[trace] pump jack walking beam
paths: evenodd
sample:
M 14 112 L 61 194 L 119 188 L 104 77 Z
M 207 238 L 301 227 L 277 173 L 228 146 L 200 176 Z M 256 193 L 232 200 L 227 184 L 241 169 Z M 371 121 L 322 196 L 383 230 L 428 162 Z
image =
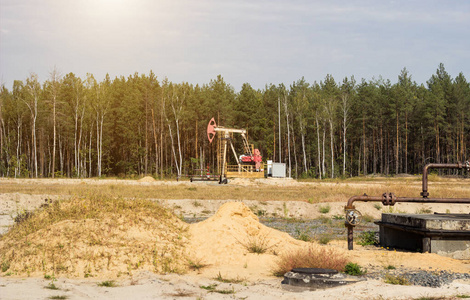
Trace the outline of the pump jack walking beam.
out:
M 220 172 L 220 178 L 219 183 L 226 183 L 226 175 L 225 170 L 226 158 L 227 160 L 226 154 L 228 146 L 228 142 L 230 142 L 230 145 L 238 166 L 240 167 L 241 165 L 236 153 L 230 134 L 237 133 L 241 135 L 243 139 L 244 149 L 245 147 L 245 153 L 253 154 L 246 138 L 246 130 L 244 129 L 227 128 L 225 127 L 219 126 L 218 127 L 213 117 L 209 123 L 207 129 L 207 133 L 209 141 L 211 144 L 217 132 L 224 134 L 223 135 L 222 140 L 224 144 L 222 163 L 222 166 Z

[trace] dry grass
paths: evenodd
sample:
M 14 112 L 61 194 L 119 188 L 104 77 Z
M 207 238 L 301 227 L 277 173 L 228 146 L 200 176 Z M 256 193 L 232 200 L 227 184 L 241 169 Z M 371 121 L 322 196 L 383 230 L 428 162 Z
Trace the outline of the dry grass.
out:
M 160 272 L 182 272 L 185 268 L 184 248 L 186 239 L 185 225 L 166 209 L 152 201 L 139 199 L 129 200 L 100 196 L 93 196 L 68 200 L 56 201 L 33 212 L 31 216 L 14 225 L 0 240 L 0 261 L 2 265 L 2 272 L 11 272 L 17 275 L 39 273 L 56 275 L 61 274 L 74 277 L 88 277 L 107 272 L 116 277 L 123 273 L 128 275 L 133 270 L 143 268 Z
M 228 185 L 200 184 L 196 188 L 192 187 L 188 188 L 189 182 L 181 184 L 163 184 L 159 182 L 140 184 L 136 181 L 130 181 L 118 182 L 102 180 L 93 181 L 67 180 L 58 184 L 53 180 L 38 180 L 32 181 L 27 179 L 15 180 L 4 180 L 0 185 L 0 193 L 16 193 L 76 196 L 99 194 L 108 194 L 117 197 L 134 197 L 143 198 L 208 200 L 214 199 L 225 200 L 251 200 L 266 201 L 270 200 L 324 202 L 333 202 L 344 201 L 352 196 L 365 194 L 372 195 L 379 195 L 390 191 L 399 196 L 418 196 L 421 191 L 421 177 L 416 176 L 412 178 L 357 178 L 342 180 L 307 181 L 297 185 L 254 185 L 250 188 L 241 188 L 236 185 Z M 458 198 L 467 197 L 470 192 L 470 179 L 458 179 L 440 178 L 435 176 L 430 178 L 429 185 L 429 191 L 432 197 L 453 197 Z
M 248 236 L 246 241 L 244 242 L 238 242 L 243 246 L 244 246 L 249 253 L 262 254 L 266 253 L 269 250 L 278 245 L 276 243 L 272 244 L 268 235 L 269 234 L 266 234 L 262 235 L 250 235 Z
M 274 270 L 271 272 L 276 276 L 281 276 L 295 268 L 321 268 L 332 269 L 340 271 L 344 271 L 345 267 L 349 260 L 343 255 L 330 248 L 321 248 L 317 249 L 311 248 L 304 248 L 293 252 L 281 255 Z

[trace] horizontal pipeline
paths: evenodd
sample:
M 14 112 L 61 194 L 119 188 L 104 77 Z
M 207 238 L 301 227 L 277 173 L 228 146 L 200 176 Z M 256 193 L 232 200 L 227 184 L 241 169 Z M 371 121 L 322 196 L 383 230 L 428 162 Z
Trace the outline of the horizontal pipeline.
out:
M 352 208 L 355 201 L 372 202 L 383 202 L 388 200 L 386 199 L 390 199 L 390 202 L 382 204 L 389 205 L 393 205 L 397 202 L 425 203 L 453 203 L 470 204 L 470 198 L 433 198 L 411 197 L 396 197 L 392 194 L 387 194 L 387 196 L 383 196 L 369 196 L 365 195 L 359 196 L 353 196 L 348 200 L 346 208 Z

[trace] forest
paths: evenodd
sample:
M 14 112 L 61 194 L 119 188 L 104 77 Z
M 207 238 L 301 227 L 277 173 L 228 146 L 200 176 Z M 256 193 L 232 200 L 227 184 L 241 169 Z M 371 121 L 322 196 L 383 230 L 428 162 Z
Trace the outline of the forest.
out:
M 375 174 L 390 176 L 404 173 L 419 174 L 426 163 L 451 163 L 468 160 L 470 143 L 470 86 L 462 72 L 452 79 L 441 63 L 425 84 L 416 83 L 407 69 L 403 67 L 394 84 L 388 79 L 378 78 L 357 80 L 352 76 L 337 80 L 328 74 L 322 81 L 310 83 L 303 78 L 289 84 L 266 84 L 264 88 L 256 90 L 248 83 L 243 84 L 239 93 L 220 75 L 206 84 L 174 83 L 165 78 L 159 79 L 153 72 L 113 78 L 108 75 L 100 82 L 91 73 L 82 79 L 71 73 L 63 75 L 55 69 L 51 71 L 47 80 L 42 84 L 33 72 L 24 80 L 15 80 L 11 92 L 3 85 L 0 91 L 0 176 L 20 178 L 63 177 L 83 178 L 88 177 L 109 177 L 132 178 L 149 175 L 159 178 L 173 178 L 179 175 L 190 174 L 197 168 L 209 166 L 214 173 L 216 169 L 216 143 L 209 144 L 206 132 L 208 122 L 213 116 L 219 126 L 247 129 L 250 143 L 260 150 L 264 160 L 286 163 L 288 175 L 294 178 L 342 178 Z M 237 149 L 241 149 L 241 142 L 234 137 Z

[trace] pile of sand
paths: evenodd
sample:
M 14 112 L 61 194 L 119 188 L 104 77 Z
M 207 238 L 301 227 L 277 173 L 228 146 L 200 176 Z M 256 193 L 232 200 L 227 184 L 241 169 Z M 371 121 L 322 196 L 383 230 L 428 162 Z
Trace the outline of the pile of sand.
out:
M 245 204 L 238 202 L 225 203 L 210 219 L 189 226 L 170 213 L 152 213 L 157 209 L 163 209 L 156 204 L 136 204 L 141 200 L 75 200 L 64 201 L 39 210 L 28 220 L 10 230 L 0 241 L 0 261 L 3 273 L 44 276 L 44 274 L 80 277 L 116 278 L 122 275 L 130 274 L 137 269 L 158 272 L 178 272 L 187 270 L 189 260 L 217 267 L 218 266 L 245 268 L 250 264 L 250 269 L 263 269 L 267 276 L 278 255 L 305 245 L 307 243 L 293 239 L 288 234 L 264 226 Z M 87 215 L 101 209 L 102 211 L 91 217 L 76 218 L 76 211 L 88 210 Z M 64 214 L 70 217 L 42 225 L 47 219 L 56 214 Z M 265 249 L 265 253 L 251 253 L 249 247 L 256 245 Z
M 156 180 L 151 176 L 146 176 L 138 180 L 138 182 L 156 182 Z
M 228 202 L 221 206 L 215 215 L 201 222 L 197 223 L 191 225 L 189 231 L 190 236 L 189 245 L 189 257 L 215 267 L 229 266 L 238 270 L 253 268 L 253 265 L 259 265 L 258 270 L 263 270 L 264 275 L 269 275 L 272 268 L 279 255 L 308 245 L 310 244 L 295 239 L 286 233 L 270 228 L 260 223 L 258 218 L 246 205 L 241 202 Z M 250 247 L 256 245 L 266 249 L 266 253 L 260 254 L 250 252 Z
M 3 274 L 44 276 L 44 274 L 72 277 L 98 277 L 115 278 L 125 274 L 130 275 L 135 270 L 140 269 L 158 272 L 181 272 L 185 270 L 187 262 L 185 252 L 187 224 L 157 204 L 147 200 L 99 199 L 75 199 L 71 201 L 57 202 L 50 206 L 41 209 L 28 219 L 15 226 L 0 239 L 0 262 Z M 51 224 L 46 220 L 53 218 L 59 220 Z M 61 214 L 66 215 L 65 219 L 56 216 Z

